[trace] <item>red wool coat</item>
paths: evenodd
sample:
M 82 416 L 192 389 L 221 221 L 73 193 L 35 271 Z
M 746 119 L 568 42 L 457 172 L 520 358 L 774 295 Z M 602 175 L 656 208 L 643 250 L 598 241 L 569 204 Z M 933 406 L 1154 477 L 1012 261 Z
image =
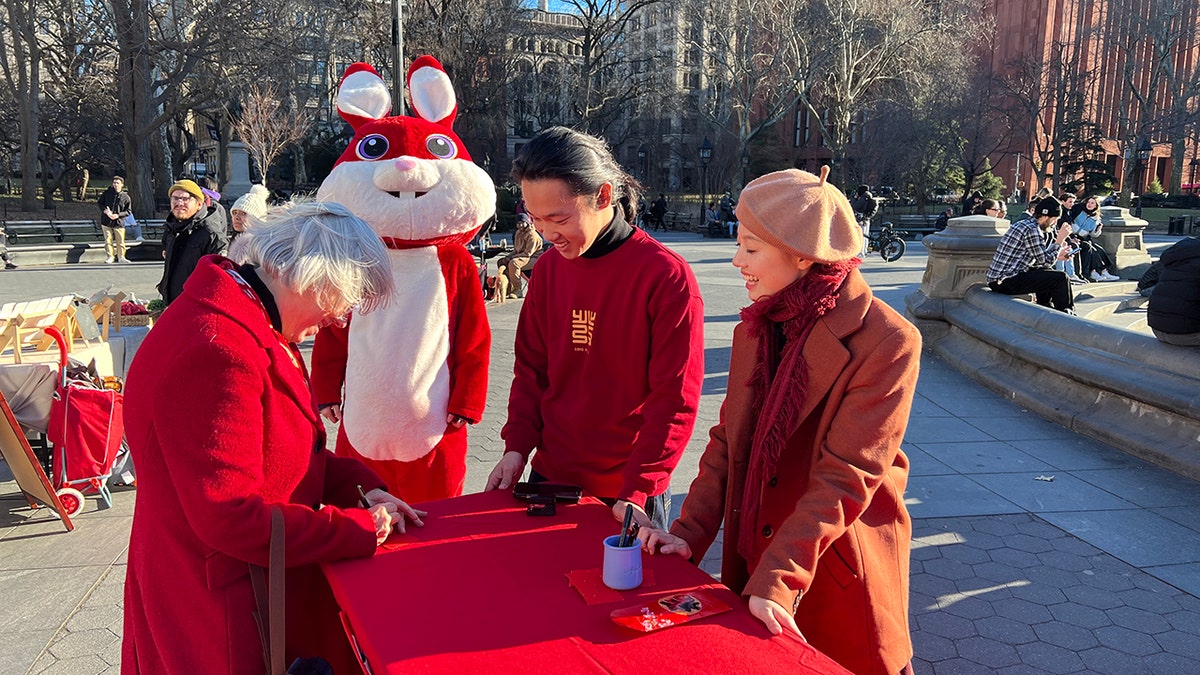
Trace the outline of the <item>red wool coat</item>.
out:
M 302 633 L 316 629 L 316 593 L 324 583 L 314 563 L 373 554 L 376 546 L 374 525 L 368 512 L 356 506 L 358 484 L 368 491 L 384 483 L 357 460 L 334 457 L 324 449 L 324 436 L 299 353 L 272 329 L 264 309 L 227 272 L 233 263 L 211 255 L 203 259 L 176 300 L 144 340 L 130 368 L 125 397 L 126 434 L 138 471 L 139 484 L 128 558 L 122 667 L 124 673 L 263 673 L 260 637 L 251 614 L 255 604 L 246 563 L 268 564 L 271 504 L 282 505 L 286 526 L 288 656 L 326 654 L 322 639 L 341 649 L 346 641 L 336 623 L 319 637 Z
M 835 307 L 817 322 L 802 351 L 809 370 L 808 390 L 797 425 L 781 455 L 775 474 L 755 485 L 747 485 L 751 444 L 759 413 L 753 409 L 754 393 L 748 386 L 758 348 L 743 324 L 735 329 L 727 392 L 719 422 L 712 430 L 695 480 L 670 531 L 687 540 L 697 561 L 714 541 L 724 518 L 722 582 L 743 595 L 757 595 L 795 609 L 798 627 L 812 645 L 857 674 L 897 675 L 913 656 L 908 624 L 908 588 L 911 521 L 902 501 L 910 464 L 901 449 L 918 373 L 921 340 L 916 328 L 875 298 L 857 269 L 848 278 Z M 762 494 L 751 561 L 737 554 L 744 491 Z

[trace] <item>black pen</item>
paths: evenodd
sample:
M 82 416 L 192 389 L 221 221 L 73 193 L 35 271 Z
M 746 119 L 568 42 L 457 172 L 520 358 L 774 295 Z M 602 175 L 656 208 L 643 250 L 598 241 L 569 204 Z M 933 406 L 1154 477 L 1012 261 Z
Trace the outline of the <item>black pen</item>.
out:
M 628 504 L 626 510 L 623 523 L 620 537 L 617 546 L 623 548 L 629 545 L 627 538 L 631 523 L 633 514 L 632 504 Z
M 360 496 L 360 501 L 363 507 L 369 509 L 371 505 L 361 485 L 357 485 L 356 487 Z

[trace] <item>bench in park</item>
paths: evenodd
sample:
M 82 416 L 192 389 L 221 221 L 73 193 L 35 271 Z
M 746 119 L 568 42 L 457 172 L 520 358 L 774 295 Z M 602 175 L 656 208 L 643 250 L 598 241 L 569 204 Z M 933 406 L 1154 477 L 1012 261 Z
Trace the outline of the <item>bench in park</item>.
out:
M 143 238 L 144 240 L 155 241 L 161 241 L 164 233 L 165 225 L 165 219 L 148 219 L 139 221 Z
M 663 219 L 663 225 L 665 229 L 694 232 L 698 228 L 693 224 L 693 220 L 690 215 L 679 212 L 665 212 Z
M 938 215 L 912 214 L 904 214 L 897 217 L 896 228 L 909 234 L 922 236 L 926 234 L 930 234 L 937 231 L 936 223 Z
M 45 243 L 85 242 L 103 241 L 103 233 L 95 220 L 50 220 L 48 221 L 8 221 L 3 224 L 8 244 L 12 246 Z

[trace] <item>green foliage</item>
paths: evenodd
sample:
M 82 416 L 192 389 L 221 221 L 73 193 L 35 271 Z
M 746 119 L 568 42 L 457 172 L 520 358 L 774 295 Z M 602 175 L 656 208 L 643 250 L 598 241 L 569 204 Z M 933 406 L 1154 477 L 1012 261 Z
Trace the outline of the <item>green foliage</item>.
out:
M 990 159 L 985 159 L 983 172 L 975 177 L 969 190 L 965 191 L 977 190 L 982 194 L 984 198 L 999 200 L 1003 198 L 1003 193 L 1005 186 L 1003 180 L 992 173 Z M 963 179 L 960 178 L 959 185 Z
M 1164 193 L 1163 187 L 1161 183 L 1158 179 L 1153 179 L 1148 185 L 1145 191 L 1145 194 L 1150 195 L 1160 195 Z

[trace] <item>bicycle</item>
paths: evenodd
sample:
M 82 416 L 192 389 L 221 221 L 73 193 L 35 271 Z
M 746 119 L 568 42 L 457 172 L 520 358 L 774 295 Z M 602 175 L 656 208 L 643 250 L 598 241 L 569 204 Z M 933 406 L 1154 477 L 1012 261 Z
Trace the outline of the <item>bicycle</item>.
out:
M 902 230 L 893 229 L 893 223 L 884 221 L 878 230 L 872 232 L 868 238 L 868 252 L 878 252 L 885 262 L 894 262 L 900 259 L 906 251 L 906 244 L 902 236 L 908 233 Z

